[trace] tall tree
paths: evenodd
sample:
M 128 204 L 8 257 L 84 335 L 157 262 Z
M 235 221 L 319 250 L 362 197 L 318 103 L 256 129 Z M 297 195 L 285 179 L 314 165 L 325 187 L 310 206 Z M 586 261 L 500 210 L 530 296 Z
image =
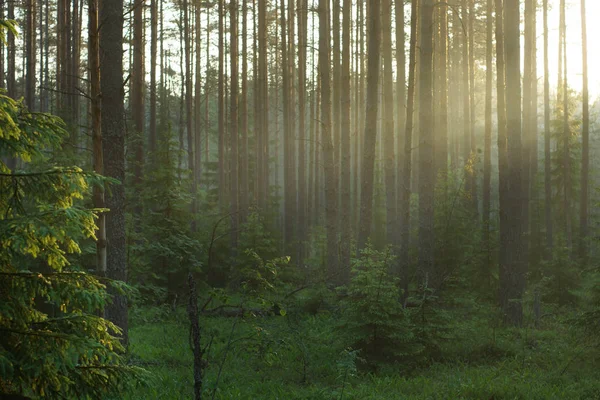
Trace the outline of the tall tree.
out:
M 400 265 L 402 276 L 404 295 L 405 300 L 408 295 L 408 285 L 410 258 L 410 235 L 411 209 L 410 205 L 411 189 L 412 163 L 412 146 L 413 126 L 416 80 L 416 53 L 418 38 L 417 22 L 420 4 L 419 0 L 413 0 L 411 6 L 411 25 L 409 57 L 409 67 L 406 115 L 406 124 L 404 136 L 403 159 L 403 165 L 401 172 L 403 178 L 400 187 L 400 226 L 401 230 L 400 253 Z
M 521 114 L 520 33 L 520 0 L 505 0 L 504 7 L 505 16 L 504 21 L 506 84 L 506 98 L 511 100 L 506 102 L 507 160 L 507 176 L 509 191 L 501 199 L 500 206 L 503 212 L 507 213 L 507 224 L 500 229 L 506 229 L 507 248 L 500 248 L 500 252 L 506 252 L 504 263 L 500 265 L 500 303 L 505 314 L 506 320 L 509 324 L 521 326 L 523 314 L 521 302 L 525 287 L 525 265 L 523 257 L 523 234 L 524 224 L 522 220 L 524 204 L 522 194 L 522 165 Z
M 36 28 L 35 24 L 36 2 L 35 0 L 26 0 L 26 23 L 25 30 L 26 36 L 25 40 L 26 52 L 26 65 L 25 88 L 25 102 L 32 111 L 36 108 L 35 101 L 36 69 Z
M 492 131 L 492 95 L 493 73 L 492 59 L 493 47 L 493 8 L 494 10 L 493 0 L 487 0 L 486 19 L 486 75 L 485 116 L 484 149 L 483 200 L 483 243 L 486 254 L 483 275 L 489 278 L 490 274 L 488 268 L 491 264 L 490 222 L 491 200 L 491 153 Z
M 269 155 L 269 130 L 268 117 L 269 113 L 268 102 L 269 95 L 268 90 L 268 81 L 267 58 L 268 54 L 267 41 L 267 2 L 263 1 L 258 1 L 258 49 L 257 104 L 256 154 L 257 160 L 257 177 L 258 205 L 260 209 L 264 210 L 267 206 L 269 195 L 269 167 L 268 163 Z
M 298 264 L 302 266 L 305 253 L 304 245 L 307 238 L 307 205 L 306 156 L 306 75 L 307 64 L 308 4 L 308 0 L 300 0 L 297 2 L 298 10 L 297 16 L 298 20 L 298 107 L 299 114 L 298 123 L 298 204 L 297 223 L 298 227 L 297 231 L 298 239 Z
M 149 123 L 149 138 L 148 145 L 149 151 L 152 155 L 156 151 L 157 137 L 157 88 L 156 74 L 158 33 L 158 11 L 157 0 L 150 0 L 150 11 L 151 15 L 150 20 L 151 29 L 150 48 L 150 85 L 149 104 L 150 108 Z
M 464 133 L 463 142 L 463 154 L 465 166 L 466 190 L 471 200 L 475 197 L 475 187 L 474 161 L 473 157 L 476 156 L 472 152 L 472 138 L 471 109 L 470 66 L 471 66 L 470 59 L 469 30 L 470 20 L 469 5 L 471 0 L 462 0 L 462 20 L 465 25 L 463 25 L 462 58 L 462 86 L 463 108 L 462 112 L 463 118 L 463 129 Z
M 447 4 L 441 3 L 437 6 L 438 14 L 439 34 L 436 41 L 438 62 L 436 74 L 438 87 L 436 88 L 439 98 L 439 107 L 436 117 L 436 127 L 435 132 L 437 136 L 435 141 L 436 145 L 435 151 L 436 165 L 436 175 L 440 175 L 444 185 L 447 179 L 448 157 L 448 87 L 447 83 L 448 61 L 448 9 Z
M 419 116 L 419 230 L 418 236 L 419 240 L 419 266 L 426 275 L 425 282 L 429 281 L 434 288 L 436 280 L 434 265 L 435 234 L 434 229 L 434 200 L 435 178 L 434 150 L 433 115 L 433 18 L 434 0 L 423 0 L 420 12 L 420 34 L 421 60 L 419 86 L 420 93 Z
M 350 45 L 351 4 L 351 0 L 344 0 L 343 7 L 342 36 L 341 83 L 340 93 L 341 103 L 341 200 L 340 208 L 341 212 L 341 225 L 340 223 L 341 235 L 340 239 L 341 255 L 340 264 L 341 266 L 342 280 L 345 281 L 349 278 L 350 264 L 351 218 L 351 131 L 351 104 Z
M 364 248 L 370 236 L 373 218 L 373 197 L 374 181 L 375 151 L 377 135 L 378 97 L 378 85 L 379 75 L 381 27 L 380 0 L 370 0 L 368 7 L 368 38 L 367 55 L 368 59 L 367 74 L 366 104 L 362 168 L 361 177 L 361 200 L 358 248 Z
M 397 243 L 397 237 L 396 232 L 397 220 L 396 180 L 395 147 L 394 116 L 395 112 L 393 94 L 392 46 L 392 25 L 391 20 L 392 8 L 392 4 L 391 0 L 382 0 L 382 39 L 381 44 L 382 48 L 383 68 L 383 86 L 382 135 L 382 140 L 384 144 L 384 165 L 387 219 L 387 243 Z
M 125 225 L 125 189 L 123 184 L 125 180 L 125 148 L 124 99 L 123 64 L 123 0 L 102 0 L 99 9 L 99 21 L 112 21 L 101 25 L 99 46 L 100 50 L 100 65 L 102 104 L 102 148 L 104 156 L 104 174 L 119 181 L 121 184 L 113 185 L 106 196 L 105 205 L 110 211 L 106 214 L 107 248 L 107 278 L 127 281 L 127 263 Z M 123 330 L 123 341 L 127 343 L 128 313 L 127 298 L 120 294 L 113 293 L 113 300 L 106 308 L 106 317 Z
M 133 18 L 133 55 L 131 97 L 130 102 L 134 133 L 133 145 L 135 154 L 134 175 L 134 185 L 139 188 L 142 186 L 142 174 L 144 150 L 143 144 L 145 115 L 144 108 L 145 75 L 144 44 L 144 26 L 143 17 L 145 0 L 139 0 L 134 3 Z M 141 212 L 140 208 L 136 206 L 136 212 Z
M 569 113 L 568 76 L 566 44 L 567 42 L 566 17 L 566 0 L 560 0 L 560 23 L 561 27 L 560 31 L 562 32 L 560 44 L 562 48 L 563 80 L 561 83 L 562 105 L 562 120 L 563 124 L 562 137 L 562 165 L 564 177 L 562 198 L 563 202 L 564 222 L 566 246 L 570 249 L 573 243 L 572 232 L 572 227 L 571 202 L 573 186 L 571 180 L 571 163 L 570 138 L 571 134 L 570 130 Z
M 400 243 L 402 227 L 401 222 L 401 217 L 402 203 L 401 205 L 403 179 L 402 174 L 402 167 L 404 159 L 404 154 L 403 150 L 405 134 L 406 108 L 406 65 L 405 42 L 405 6 L 404 1 L 395 1 L 395 20 L 396 24 L 395 29 L 396 51 L 396 68 L 397 72 L 396 87 L 396 115 L 397 119 L 396 128 L 396 163 L 397 172 L 396 177 L 397 199 L 398 227 L 397 231 L 398 237 L 398 243 Z
M 247 27 L 248 11 L 248 0 L 243 0 L 242 7 L 242 56 L 241 93 L 239 106 L 241 139 L 239 146 L 240 155 L 239 158 L 239 187 L 240 213 L 241 221 L 245 222 L 249 206 L 249 160 L 248 155 L 249 151 L 248 132 L 248 42 L 248 31 Z
M 231 145 L 230 164 L 230 199 L 231 219 L 232 223 L 231 228 L 231 243 L 233 248 L 237 247 L 239 223 L 239 197 L 238 188 L 239 184 L 238 163 L 238 94 L 239 87 L 238 80 L 238 21 L 237 17 L 238 13 L 238 4 L 236 0 L 230 1 L 230 66 L 231 70 L 230 83 L 230 141 Z
M 88 0 L 88 56 L 91 106 L 91 125 L 93 156 L 93 171 L 99 174 L 104 174 L 103 159 L 103 153 L 101 123 L 101 91 L 100 74 L 99 41 L 98 4 L 98 0 Z M 96 246 L 96 253 L 97 261 L 96 266 L 98 273 L 102 276 L 106 275 L 107 263 L 105 213 L 99 213 L 96 223 L 98 228 L 96 235 L 97 239 Z M 104 195 L 104 188 L 95 185 L 93 192 L 93 203 L 95 208 L 100 209 L 105 208 Z
M 224 37 L 225 33 L 224 28 L 224 0 L 219 0 L 218 3 L 218 99 L 217 97 L 218 105 L 218 182 L 219 204 L 222 210 L 225 206 L 225 187 L 226 183 L 225 174 L 225 95 L 224 56 Z
M 552 253 L 553 243 L 553 231 L 552 208 L 551 155 L 550 102 L 549 64 L 549 48 L 548 15 L 548 0 L 543 0 L 544 49 L 544 141 L 544 187 L 545 191 L 544 210 L 544 214 L 546 237 L 546 254 L 549 255 Z
M 589 135 L 590 118 L 589 113 L 589 93 L 588 70 L 587 37 L 586 4 L 585 0 L 581 0 L 581 17 L 582 39 L 582 55 L 583 77 L 582 106 L 582 155 L 581 178 L 580 213 L 579 255 L 582 260 L 586 261 L 587 257 L 588 220 L 589 198 L 589 166 L 590 162 Z
M 329 275 L 333 278 L 339 280 L 338 272 L 337 241 L 337 180 L 335 175 L 334 154 L 334 149 L 331 132 L 331 112 L 330 53 L 330 42 L 331 34 L 329 22 L 330 17 L 329 0 L 319 0 L 319 68 L 321 88 L 321 113 L 320 117 L 321 125 L 321 140 L 325 173 L 325 202 L 327 241 L 327 263 Z M 378 0 L 372 1 L 377 4 Z

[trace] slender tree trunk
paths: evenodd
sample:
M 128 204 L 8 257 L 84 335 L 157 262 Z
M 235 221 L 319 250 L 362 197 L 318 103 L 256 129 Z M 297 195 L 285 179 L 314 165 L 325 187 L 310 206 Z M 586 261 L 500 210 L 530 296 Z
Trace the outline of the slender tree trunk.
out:
M 141 189 L 142 181 L 142 173 L 144 150 L 143 146 L 144 128 L 144 97 L 145 79 L 144 69 L 145 69 L 143 32 L 144 28 L 143 19 L 143 13 L 145 0 L 137 0 L 134 5 L 133 44 L 132 86 L 131 98 L 130 98 L 134 135 L 133 146 L 135 154 L 134 175 L 134 184 L 138 190 Z M 136 205 L 135 210 L 136 214 L 141 213 L 141 208 Z M 140 199 L 136 199 L 138 203 Z
M 408 293 L 410 257 L 411 209 L 410 205 L 412 168 L 412 143 L 413 129 L 414 107 L 416 83 L 416 54 L 418 38 L 417 22 L 419 13 L 419 0 L 413 0 L 411 4 L 411 31 L 409 55 L 409 67 L 405 133 L 404 138 L 403 158 L 402 177 L 403 177 L 400 189 L 400 203 L 401 207 L 400 216 L 400 221 L 401 237 L 399 255 L 400 253 L 400 264 L 404 293 L 402 298 L 407 299 Z
M 102 148 L 104 156 L 104 174 L 119 181 L 121 184 L 113 185 L 105 200 L 106 207 L 110 210 L 106 215 L 107 249 L 107 277 L 127 282 L 127 269 L 125 223 L 125 190 L 124 186 L 125 178 L 124 82 L 123 77 L 123 0 L 102 0 L 100 6 L 99 21 L 112 21 L 101 25 L 99 46 L 100 50 L 100 61 L 102 104 Z M 105 313 L 107 318 L 123 330 L 123 341 L 127 344 L 128 332 L 128 309 L 126 297 L 111 290 L 113 301 L 107 305 Z
M 151 0 L 150 4 L 151 20 L 150 18 L 151 30 L 151 39 L 150 62 L 150 92 L 149 99 L 150 105 L 149 128 L 149 151 L 152 156 L 156 152 L 157 144 L 157 95 L 156 88 L 157 84 L 156 77 L 157 50 L 158 36 L 158 11 L 157 0 Z
M 351 215 L 351 137 L 351 86 L 350 63 L 350 40 L 351 34 L 350 29 L 352 5 L 350 0 L 344 0 L 343 5 L 341 79 L 340 95 L 341 99 L 341 200 L 340 206 L 341 212 L 341 236 L 340 240 L 341 250 L 341 281 L 345 283 L 348 281 L 350 274 L 350 249 L 352 220 Z
M 375 152 L 377 133 L 378 97 L 378 88 L 380 57 L 381 24 L 380 5 L 380 0 L 370 0 L 368 7 L 368 40 L 367 55 L 368 59 L 367 80 L 367 92 L 363 155 L 362 170 L 361 177 L 362 181 L 359 238 L 358 243 L 360 248 L 364 248 L 371 235 L 373 215 L 373 204 Z
M 589 107 L 589 98 L 587 39 L 586 3 L 585 0 L 581 0 L 581 16 L 582 38 L 582 57 L 583 75 L 582 108 L 582 156 L 581 179 L 580 214 L 579 257 L 585 262 L 587 262 L 587 239 L 588 233 L 589 185 L 589 165 L 590 161 L 589 138 L 589 128 L 590 124 Z
M 397 239 L 396 228 L 398 223 L 397 218 L 396 181 L 395 148 L 394 115 L 393 82 L 392 59 L 392 23 L 391 25 L 392 4 L 391 0 L 382 0 L 382 41 L 381 41 L 383 61 L 383 106 L 382 141 L 385 147 L 384 154 L 384 173 L 386 197 L 386 205 L 387 215 L 386 219 L 387 231 L 387 242 L 391 244 L 397 243 Z
M 231 228 L 231 243 L 234 250 L 237 246 L 239 225 L 239 195 L 238 190 L 239 184 L 238 161 L 238 141 L 239 137 L 238 126 L 238 91 L 239 89 L 238 78 L 238 5 L 237 0 L 230 1 L 230 65 L 231 69 L 230 94 L 230 127 L 231 149 L 230 160 L 231 164 L 230 177 L 230 204 L 232 225 Z
M 486 21 L 487 26 L 486 33 L 486 86 L 485 109 L 484 155 L 483 195 L 483 243 L 486 254 L 485 261 L 483 264 L 483 275 L 488 281 L 491 274 L 489 269 L 492 261 L 491 253 L 490 232 L 491 192 L 491 153 L 492 131 L 492 100 L 493 68 L 492 63 L 493 41 L 493 0 L 487 0 Z
M 330 40 L 331 36 L 329 22 L 329 0 L 319 0 L 319 67 L 321 87 L 321 142 L 322 146 L 325 172 L 325 200 L 327 243 L 327 260 L 328 274 L 337 281 L 341 280 L 338 275 L 337 233 L 337 180 L 335 175 L 334 154 L 334 148 L 331 133 L 331 95 L 330 72 Z M 374 0 L 375 4 L 379 0 Z
M 421 58 L 419 87 L 420 91 L 420 101 L 419 108 L 420 114 L 419 153 L 419 266 L 426 275 L 425 283 L 429 282 L 432 287 L 436 287 L 438 277 L 435 275 L 434 252 L 435 248 L 434 223 L 434 200 L 435 178 L 434 151 L 433 116 L 433 16 L 434 0 L 423 0 L 420 16 L 421 24 L 420 28 Z
M 298 210 L 297 214 L 298 234 L 298 265 L 302 266 L 304 264 L 305 250 L 305 243 L 307 239 L 307 207 L 306 203 L 307 197 L 306 190 L 307 192 L 306 171 L 307 166 L 306 159 L 306 102 L 307 35 L 307 27 L 308 7 L 307 0 L 298 0 L 298 40 L 299 44 L 298 49 L 298 98 L 299 102 L 298 135 Z
M 224 34 L 224 0 L 219 0 L 218 3 L 218 53 L 218 128 L 218 180 L 219 206 L 223 211 L 225 208 L 225 186 L 226 182 L 225 171 L 225 113 L 224 62 Z
M 448 155 L 448 89 L 447 85 L 448 57 L 448 6 L 441 4 L 437 7 L 439 10 L 439 39 L 438 43 L 439 71 L 436 72 L 439 74 L 439 106 L 438 115 L 436 120 L 437 126 L 435 131 L 438 136 L 435 140 L 436 146 L 435 152 L 436 164 L 436 175 L 440 176 L 445 187 L 447 183 Z
M 532 57 L 533 47 L 532 14 L 533 0 L 525 0 L 524 13 L 524 54 L 523 87 L 522 91 L 523 95 L 523 107 L 522 111 L 523 131 L 522 177 L 523 208 L 523 222 L 526 235 L 526 239 L 523 245 L 525 260 L 528 260 L 530 233 L 530 193 L 531 187 L 530 176 L 531 166 L 530 161 L 532 148 L 531 143 L 532 128 L 531 124 L 532 104 L 531 94 L 532 84 Z
M 104 174 L 101 122 L 101 101 L 99 43 L 98 6 L 98 0 L 88 0 L 88 57 L 92 122 L 93 164 L 94 173 Z M 96 269 L 101 276 L 105 276 L 107 268 L 107 261 L 105 213 L 99 213 L 98 218 L 96 223 L 98 227 L 96 234 L 97 239 L 96 244 Z M 104 195 L 104 188 L 96 185 L 93 190 L 93 201 L 94 207 L 100 209 L 105 208 Z
M 36 73 L 36 28 L 35 26 L 36 0 L 26 0 L 26 24 L 25 31 L 26 35 L 25 39 L 26 53 L 26 66 L 25 89 L 25 102 L 30 110 L 36 110 L 35 97 Z
M 463 41 L 462 53 L 463 57 L 462 61 L 463 75 L 462 77 L 463 81 L 462 89 L 463 103 L 463 129 L 464 133 L 463 142 L 463 153 L 465 168 L 466 191 L 471 202 L 475 196 L 474 177 L 474 161 L 475 154 L 471 152 L 472 146 L 471 142 L 472 136 L 471 111 L 470 64 L 469 25 L 469 4 L 471 0 L 462 0 Z
M 566 45 L 567 34 L 566 29 L 566 9 L 565 0 L 561 0 L 561 20 L 563 39 L 562 37 L 563 73 L 563 84 L 562 88 L 563 102 L 563 155 L 564 183 L 563 208 L 565 215 L 565 225 L 566 245 L 570 250 L 573 244 L 572 231 L 571 208 L 572 188 L 571 175 L 570 134 L 571 136 L 569 119 L 568 82 Z
M 544 127 L 545 131 L 544 136 L 544 168 L 545 210 L 546 249 L 545 254 L 551 258 L 553 247 L 553 232 L 552 209 L 552 185 L 551 180 L 552 176 L 551 169 L 551 138 L 550 115 L 551 117 L 550 100 L 549 67 L 548 13 L 548 0 L 543 0 L 544 47 Z
M 523 257 L 523 231 L 525 226 L 523 221 L 522 172 L 521 109 L 520 42 L 520 12 L 518 0 L 505 0 L 504 35 L 505 39 L 506 75 L 506 98 L 511 100 L 507 102 L 507 141 L 508 181 L 509 191 L 505 199 L 505 203 L 499 205 L 508 215 L 507 237 L 508 241 L 506 251 L 506 264 L 501 265 L 500 284 L 500 302 L 508 323 L 518 326 L 522 325 L 522 318 L 523 314 L 521 301 L 525 287 L 525 265 Z
M 268 103 L 268 82 L 267 59 L 267 2 L 259 0 L 258 5 L 258 64 L 258 113 L 256 135 L 258 135 L 256 154 L 257 152 L 257 161 L 258 205 L 261 210 L 265 210 L 268 204 L 269 196 L 269 167 L 268 163 L 269 155 L 269 131 L 268 116 L 269 112 Z
M 242 56 L 241 95 L 239 101 L 240 128 L 241 134 L 239 145 L 239 197 L 240 219 L 242 223 L 246 221 L 249 205 L 249 191 L 248 184 L 249 180 L 248 147 L 248 81 L 247 77 L 248 73 L 248 64 L 247 59 L 248 55 L 247 46 L 247 26 L 248 4 L 247 0 L 243 0 L 242 5 Z

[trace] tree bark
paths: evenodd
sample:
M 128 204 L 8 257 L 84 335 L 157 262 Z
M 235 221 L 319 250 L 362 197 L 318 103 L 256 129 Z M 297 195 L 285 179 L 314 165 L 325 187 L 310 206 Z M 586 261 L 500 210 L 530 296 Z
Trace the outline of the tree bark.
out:
M 100 6 L 99 21 L 112 21 L 101 25 L 99 46 L 100 51 L 101 90 L 102 96 L 102 148 L 104 156 L 104 175 L 119 180 L 120 184 L 113 185 L 105 200 L 105 205 L 110 211 L 106 214 L 107 248 L 107 278 L 127 281 L 126 243 L 125 228 L 125 190 L 124 186 L 125 178 L 124 84 L 123 79 L 123 0 L 102 0 Z M 128 337 L 128 311 L 127 300 L 124 296 L 111 291 L 113 298 L 112 303 L 108 304 L 105 311 L 106 317 L 122 329 L 123 342 L 127 343 Z
M 380 60 L 381 21 L 380 8 L 380 0 L 370 0 L 368 7 L 368 40 L 367 55 L 368 59 L 367 74 L 366 105 L 364 139 L 361 181 L 361 197 L 360 220 L 358 247 L 363 249 L 370 238 L 373 218 L 373 203 L 375 152 L 377 134 L 378 96 L 378 87 Z
M 590 165 L 589 134 L 590 119 L 589 112 L 589 93 L 588 70 L 587 37 L 586 4 L 585 0 L 581 0 L 581 16 L 582 38 L 582 53 L 583 79 L 582 102 L 582 156 L 581 179 L 580 214 L 579 256 L 583 262 L 587 262 L 587 239 L 589 232 L 588 224 L 589 194 L 589 163 Z
M 518 0 L 505 0 L 504 34 L 505 38 L 506 74 L 506 99 L 510 99 L 507 103 L 507 141 L 508 181 L 509 191 L 500 207 L 507 213 L 507 247 L 501 250 L 507 251 L 505 264 L 501 265 L 500 284 L 500 298 L 507 322 L 512 325 L 521 326 L 523 315 L 521 302 L 525 287 L 525 271 L 523 255 L 523 236 L 524 224 L 522 220 L 523 215 L 522 174 L 521 105 L 520 48 L 520 12 Z

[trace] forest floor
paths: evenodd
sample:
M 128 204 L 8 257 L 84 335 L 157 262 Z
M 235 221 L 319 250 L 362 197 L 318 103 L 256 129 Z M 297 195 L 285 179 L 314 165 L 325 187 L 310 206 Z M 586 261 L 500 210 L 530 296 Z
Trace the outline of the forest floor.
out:
M 454 314 L 448 337 L 439 356 L 424 363 L 402 363 L 380 366 L 377 371 L 353 371 L 353 362 L 344 351 L 336 330 L 337 319 L 333 313 L 322 312 L 316 315 L 288 311 L 285 316 L 252 317 L 201 317 L 204 340 L 211 341 L 204 381 L 204 399 L 434 399 L 600 399 L 600 349 L 582 339 L 568 324 L 567 313 L 555 310 L 544 318 L 539 328 L 498 328 L 492 313 L 482 305 L 478 309 Z M 193 377 L 187 314 L 182 306 L 176 310 L 155 307 L 132 309 L 130 336 L 131 362 L 147 369 L 150 373 L 146 385 L 124 396 L 125 399 L 192 399 Z

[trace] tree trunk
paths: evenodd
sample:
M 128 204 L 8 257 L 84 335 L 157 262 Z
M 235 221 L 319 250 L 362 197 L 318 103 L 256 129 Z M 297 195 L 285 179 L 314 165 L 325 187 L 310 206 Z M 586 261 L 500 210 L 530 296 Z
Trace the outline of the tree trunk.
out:
M 488 282 L 491 275 L 489 268 L 492 260 L 491 254 L 490 235 L 491 190 L 491 153 L 492 131 L 492 100 L 493 68 L 492 63 L 493 41 L 493 0 L 487 0 L 486 22 L 487 26 L 486 33 L 486 86 L 485 109 L 484 155 L 483 195 L 483 244 L 486 254 L 485 260 L 483 264 L 483 275 Z
M 238 81 L 238 7 L 237 0 L 231 0 L 230 5 L 230 65 L 231 69 L 230 94 L 230 130 L 231 148 L 230 161 L 231 165 L 230 174 L 230 194 L 231 230 L 231 241 L 232 249 L 237 248 L 239 224 L 239 199 L 238 188 L 239 184 L 238 163 L 238 92 L 239 88 Z
M 319 67 L 321 87 L 321 142 L 322 146 L 325 172 L 325 200 L 327 243 L 327 264 L 329 277 L 339 282 L 338 270 L 337 237 L 337 181 L 335 174 L 334 155 L 334 148 L 331 135 L 331 94 L 330 71 L 330 35 L 329 19 L 330 15 L 329 8 L 329 0 L 319 0 Z M 375 4 L 379 0 L 373 0 Z
M 361 179 L 361 201 L 358 249 L 365 247 L 370 237 L 373 217 L 373 203 L 375 152 L 377 134 L 378 96 L 378 87 L 380 60 L 381 21 L 380 8 L 380 0 L 370 0 L 368 7 L 368 42 L 367 53 L 368 61 L 367 78 L 365 123 L 363 155 Z
M 589 128 L 590 124 L 589 109 L 589 102 L 587 48 L 587 28 L 585 0 L 581 0 L 581 16 L 582 38 L 582 56 L 583 74 L 582 111 L 582 156 L 581 179 L 580 218 L 579 257 L 585 262 L 587 262 L 587 238 L 588 234 L 589 182 L 589 152 Z
M 240 182 L 239 194 L 240 206 L 240 217 L 242 223 L 246 221 L 249 206 L 249 189 L 248 184 L 249 180 L 248 137 L 248 64 L 247 59 L 248 55 L 247 46 L 247 23 L 248 5 L 247 0 L 243 0 L 242 9 L 242 71 L 241 94 L 239 110 L 240 114 L 240 119 L 241 141 L 239 147 L 239 162 L 240 172 L 239 176 Z
M 142 184 L 142 174 L 144 151 L 143 144 L 145 115 L 144 110 L 145 69 L 143 31 L 144 31 L 143 16 L 143 12 L 145 4 L 145 0 L 137 0 L 134 6 L 133 45 L 132 86 L 130 102 L 134 133 L 133 146 L 135 154 L 134 175 L 134 185 L 140 191 Z M 138 216 L 141 212 L 141 207 L 135 206 L 135 211 Z M 140 198 L 135 200 L 140 205 Z M 186 5 L 183 10 L 187 10 Z
M 151 39 L 150 62 L 150 93 L 149 97 L 150 105 L 149 128 L 149 151 L 151 156 L 156 152 L 157 144 L 157 95 L 156 88 L 157 84 L 156 79 L 156 69 L 158 30 L 158 11 L 157 0 L 151 0 L 150 4 L 151 20 L 150 18 L 151 30 Z
M 306 193 L 307 189 L 306 174 L 306 128 L 305 124 L 306 120 L 306 90 L 307 34 L 307 26 L 308 8 L 307 0 L 298 0 L 298 40 L 299 44 L 298 49 L 298 98 L 299 102 L 298 135 L 298 196 L 297 213 L 298 265 L 302 266 L 304 264 L 305 252 L 305 243 L 307 239 L 307 216 Z
M 383 61 L 383 120 L 382 141 L 384 144 L 384 173 L 386 197 L 386 205 L 387 215 L 386 219 L 387 237 L 387 242 L 391 244 L 397 243 L 397 239 L 396 228 L 398 223 L 397 218 L 396 181 L 395 148 L 394 116 L 393 81 L 392 58 L 392 26 L 391 21 L 392 5 L 391 0 L 382 0 L 382 37 L 381 41 Z
M 412 168 L 412 146 L 414 107 L 416 80 L 416 55 L 418 36 L 417 25 L 417 21 L 419 13 L 419 0 L 413 0 L 411 6 L 411 33 L 409 55 L 409 67 L 406 115 L 406 123 L 404 139 L 402 178 L 400 190 L 400 203 L 401 207 L 400 216 L 401 239 L 399 252 L 400 256 L 400 264 L 404 292 L 403 296 L 405 301 L 408 295 L 410 256 L 411 209 L 410 205 Z
M 25 31 L 26 35 L 25 39 L 26 53 L 26 66 L 25 89 L 25 103 L 30 110 L 36 110 L 35 97 L 36 73 L 36 29 L 35 24 L 36 0 L 26 0 L 26 22 Z
M 218 59 L 218 110 L 218 181 L 219 205 L 221 210 L 225 210 L 225 183 L 226 185 L 225 176 L 225 111 L 224 64 L 224 54 L 225 50 L 224 45 L 224 0 L 218 0 Z
M 102 104 L 102 130 L 104 162 L 104 174 L 121 182 L 112 186 L 105 200 L 105 205 L 110 211 L 106 214 L 107 248 L 107 278 L 127 281 L 126 237 L 125 232 L 125 190 L 124 186 L 125 176 L 125 150 L 123 61 L 123 0 L 102 0 L 100 6 L 99 21 L 111 21 L 111 24 L 101 24 L 99 48 L 100 52 L 100 61 Z M 123 340 L 127 344 L 128 332 L 128 309 L 126 297 L 111 291 L 114 297 L 112 302 L 107 305 L 105 314 L 107 318 L 121 328 Z
M 523 256 L 523 233 L 524 225 L 522 221 L 523 213 L 522 180 L 521 176 L 522 172 L 521 108 L 520 45 L 520 12 L 518 0 L 505 0 L 504 34 L 505 38 L 506 74 L 506 99 L 510 99 L 507 103 L 507 131 L 508 193 L 505 197 L 505 202 L 500 204 L 501 209 L 507 213 L 507 247 L 501 250 L 507 251 L 505 264 L 501 265 L 500 284 L 500 301 L 507 323 L 518 326 L 522 325 L 522 319 L 523 315 L 521 302 L 525 287 L 525 272 Z
M 98 174 L 104 174 L 101 123 L 101 98 L 100 75 L 98 8 L 98 0 L 88 0 L 88 16 L 89 20 L 88 29 L 88 56 L 92 123 L 91 127 L 93 150 L 93 170 Z M 98 219 L 96 223 L 98 227 L 96 234 L 97 239 L 96 246 L 96 269 L 99 275 L 106 276 L 107 263 L 105 213 L 103 212 L 98 214 Z M 94 186 L 93 193 L 93 202 L 94 208 L 100 209 L 105 208 L 104 195 L 104 188 L 98 186 Z
M 435 170 L 434 159 L 433 108 L 433 18 L 434 0 L 423 0 L 420 16 L 421 22 L 420 30 L 421 34 L 420 80 L 419 81 L 420 97 L 419 112 L 420 110 L 419 155 L 419 260 L 420 267 L 425 274 L 425 285 L 429 281 L 431 286 L 435 288 L 439 277 L 435 276 L 434 252 L 435 248 L 434 215 Z
M 350 254 L 351 232 L 352 221 L 351 216 L 351 137 L 351 104 L 350 43 L 351 4 L 351 0 L 344 0 L 343 4 L 342 39 L 341 80 L 340 96 L 341 100 L 341 202 L 340 206 L 341 212 L 341 236 L 340 240 L 341 254 L 340 264 L 341 266 L 341 282 L 345 283 L 349 280 L 350 272 Z
M 552 208 L 552 197 L 551 146 L 551 138 L 550 115 L 551 117 L 550 100 L 549 67 L 548 13 L 548 0 L 543 0 L 544 47 L 544 127 L 545 131 L 544 136 L 544 176 L 545 204 L 544 209 L 545 213 L 546 247 L 546 254 L 548 258 L 551 258 L 553 247 L 553 231 Z

